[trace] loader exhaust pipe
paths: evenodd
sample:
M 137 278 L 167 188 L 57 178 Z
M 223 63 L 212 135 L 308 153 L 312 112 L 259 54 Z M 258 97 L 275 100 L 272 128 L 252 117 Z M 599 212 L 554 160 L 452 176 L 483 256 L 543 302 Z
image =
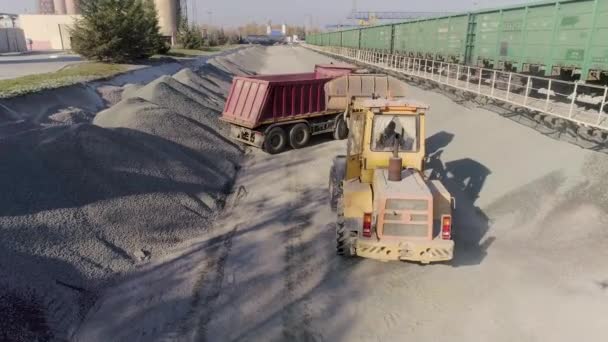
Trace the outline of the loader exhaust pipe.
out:
M 399 135 L 397 134 L 394 145 L 393 156 L 389 158 L 388 176 L 388 180 L 398 182 L 402 180 L 402 159 L 399 155 Z

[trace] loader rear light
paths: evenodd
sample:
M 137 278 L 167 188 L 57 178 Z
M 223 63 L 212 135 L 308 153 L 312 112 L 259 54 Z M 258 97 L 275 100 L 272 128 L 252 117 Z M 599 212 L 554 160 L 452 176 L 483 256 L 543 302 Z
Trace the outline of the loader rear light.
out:
M 441 235 L 442 239 L 446 240 L 450 240 L 451 238 L 452 224 L 452 220 L 451 216 L 447 215 L 443 216 L 442 217 L 442 224 Z
M 363 220 L 363 226 L 362 233 L 363 237 L 369 238 L 372 236 L 372 232 L 371 228 L 372 224 L 372 217 L 371 213 L 364 213 Z

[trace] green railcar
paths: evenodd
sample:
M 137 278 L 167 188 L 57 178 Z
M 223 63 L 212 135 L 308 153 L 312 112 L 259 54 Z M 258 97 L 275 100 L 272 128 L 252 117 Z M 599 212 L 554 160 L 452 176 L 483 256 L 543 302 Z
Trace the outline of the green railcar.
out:
M 361 38 L 361 42 L 360 47 L 363 49 L 369 49 L 387 51 L 392 51 L 392 29 L 393 25 L 381 25 L 383 26 L 378 26 L 363 28 L 360 30 Z
M 323 33 L 321 37 L 321 45 L 326 46 L 331 46 L 330 37 L 330 33 Z
M 539 73 L 549 76 L 559 76 L 563 78 L 576 78 L 578 74 L 583 79 L 598 79 L 602 71 L 608 71 L 608 6 L 608 2 L 604 0 L 580 0 L 576 1 L 548 2 L 475 13 L 471 14 L 471 21 L 475 27 L 474 36 L 474 43 L 472 47 L 473 64 L 504 70 Z
M 325 34 L 316 35 L 312 40 L 317 45 L 328 45 L 388 51 L 410 56 L 497 69 L 558 77 L 565 79 L 598 80 L 608 84 L 608 0 L 565 0 L 561 1 L 549 1 L 466 13 L 444 17 L 432 18 L 387 25 L 369 27 L 341 32 L 340 40 L 336 35 L 331 39 Z
M 359 29 L 354 29 L 352 30 L 342 31 L 342 47 L 355 48 L 360 48 L 360 34 L 361 30 Z
M 329 45 L 332 46 L 342 46 L 342 33 L 341 31 L 338 31 L 334 32 L 330 32 L 328 33 Z
M 394 25 L 394 37 L 393 48 L 394 52 L 400 53 L 411 56 L 460 63 L 464 62 L 468 21 L 468 15 L 455 16 L 427 19 L 397 24 Z

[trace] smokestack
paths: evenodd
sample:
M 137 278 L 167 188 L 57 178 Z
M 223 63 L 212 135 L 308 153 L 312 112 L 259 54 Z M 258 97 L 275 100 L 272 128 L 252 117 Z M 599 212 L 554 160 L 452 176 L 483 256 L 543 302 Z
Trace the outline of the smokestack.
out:
M 54 0 L 54 4 L 55 14 L 62 15 L 66 14 L 66 7 L 65 0 Z
M 269 21 L 266 28 L 266 33 L 269 37 L 271 35 L 272 31 L 271 22 Z
M 66 9 L 66 13 L 70 15 L 74 15 L 79 14 L 79 5 L 78 0 L 65 0 Z
M 287 33 L 286 25 L 284 24 L 282 24 L 281 31 L 282 31 L 282 35 L 284 35 L 284 37 Z

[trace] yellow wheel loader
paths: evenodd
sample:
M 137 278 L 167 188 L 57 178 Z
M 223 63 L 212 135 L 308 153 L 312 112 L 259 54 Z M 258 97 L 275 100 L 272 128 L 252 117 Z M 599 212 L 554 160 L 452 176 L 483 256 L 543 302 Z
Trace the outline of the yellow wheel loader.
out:
M 344 114 L 349 130 L 346 155 L 336 157 L 331 168 L 329 184 L 332 208 L 337 211 L 336 234 L 336 252 L 342 256 L 357 256 L 385 261 L 394 260 L 417 262 L 425 264 L 453 259 L 454 243 L 452 236 L 452 211 L 454 202 L 450 194 L 440 181 L 426 179 L 422 172 L 425 158 L 425 116 L 428 106 L 404 98 L 404 85 L 392 77 L 377 75 L 349 75 L 331 82 L 326 86 L 327 100 L 346 102 L 348 109 Z M 364 96 L 364 88 L 372 92 L 372 96 Z

